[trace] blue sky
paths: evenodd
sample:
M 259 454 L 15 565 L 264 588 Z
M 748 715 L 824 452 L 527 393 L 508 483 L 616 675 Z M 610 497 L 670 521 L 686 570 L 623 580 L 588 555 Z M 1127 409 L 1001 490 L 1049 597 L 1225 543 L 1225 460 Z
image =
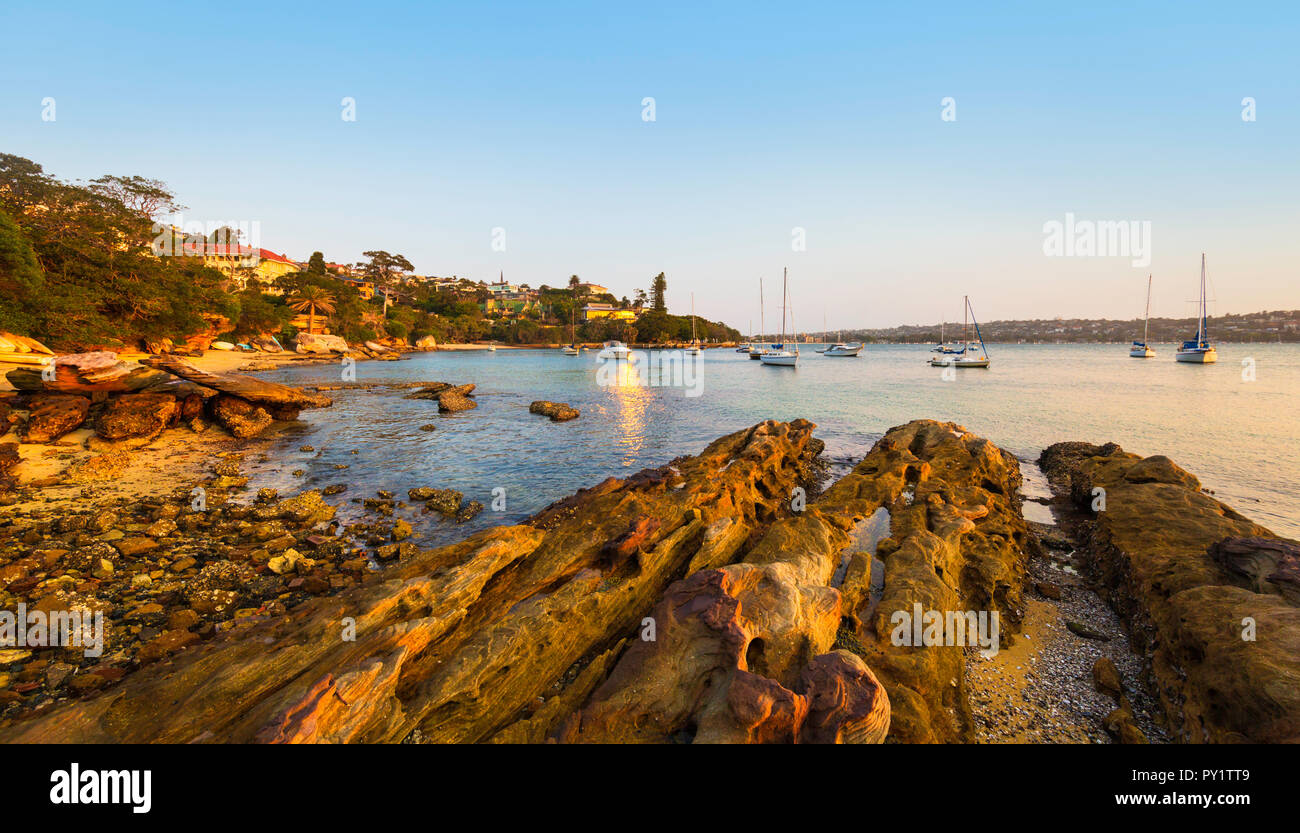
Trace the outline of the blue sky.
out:
M 653 8 L 612 8 L 617 4 L 226 4 L 159 11 L 157 4 L 9 3 L 0 12 L 0 150 L 35 159 L 60 178 L 137 173 L 165 180 L 188 208 L 185 220 L 259 222 L 262 246 L 302 259 L 318 248 L 331 260 L 351 262 L 375 248 L 406 254 L 421 272 L 561 285 L 573 273 L 627 296 L 665 270 L 671 307 L 684 312 L 694 291 L 698 313 L 746 328 L 758 315 L 758 277 L 768 284 L 768 328 L 775 328 L 781 269 L 789 266 L 797 327 L 804 329 L 920 323 L 958 317 L 966 293 L 983 319 L 1066 316 L 1128 318 L 1140 315 L 1147 272 L 1155 273 L 1154 315 L 1187 315 L 1205 250 L 1219 313 L 1300 307 L 1300 158 L 1300 11 L 1279 4 L 1003 4 L 998 11 L 970 10 L 963 4 L 653 4 Z M 1151 266 L 1136 269 L 1126 257 L 1046 257 L 1043 224 L 1068 213 L 1082 219 L 1151 221 Z M 340 118 L 344 96 L 356 99 L 356 122 Z M 956 100 L 956 121 L 941 120 L 942 98 Z M 40 120 L 45 97 L 56 99 L 57 120 Z M 641 100 L 655 97 L 655 122 L 643 122 Z M 1240 118 L 1246 96 L 1256 99 L 1256 122 Z M 791 251 L 795 227 L 806 229 L 806 251 Z M 505 252 L 492 250 L 492 229 L 505 228 Z

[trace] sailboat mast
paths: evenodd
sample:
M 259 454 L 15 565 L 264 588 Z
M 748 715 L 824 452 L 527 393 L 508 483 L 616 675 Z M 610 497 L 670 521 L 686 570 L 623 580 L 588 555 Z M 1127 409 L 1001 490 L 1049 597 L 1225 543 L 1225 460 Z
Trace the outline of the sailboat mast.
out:
M 787 292 L 788 269 L 783 269 L 783 286 L 782 309 L 781 336 L 780 341 L 784 346 L 785 338 L 785 322 L 786 316 Z
M 1151 293 L 1151 288 L 1152 276 L 1149 274 L 1148 290 L 1145 316 L 1143 345 L 1148 345 L 1149 317 L 1149 313 Z
M 760 329 L 765 331 L 765 315 L 764 308 L 763 285 L 762 279 L 760 276 Z M 764 333 L 760 332 L 760 342 Z
M 694 310 L 693 291 L 691 294 L 691 313 L 692 335 L 692 344 L 693 346 L 696 340 L 695 317 Z
M 1204 343 L 1206 339 L 1206 317 L 1207 307 L 1206 284 L 1206 268 L 1205 255 L 1203 252 L 1202 258 L 1200 297 L 1200 318 L 1198 328 L 1198 346 Z
M 964 296 L 963 325 L 963 345 L 968 342 L 969 296 Z

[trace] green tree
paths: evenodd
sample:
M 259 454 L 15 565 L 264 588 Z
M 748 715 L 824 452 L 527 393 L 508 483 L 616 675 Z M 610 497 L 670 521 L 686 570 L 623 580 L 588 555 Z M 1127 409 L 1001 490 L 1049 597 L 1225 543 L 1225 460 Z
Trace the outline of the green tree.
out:
M 311 255 L 308 262 L 307 271 L 312 274 L 322 276 L 326 274 L 327 268 L 323 253 L 319 251 L 315 251 Z
M 661 272 L 653 279 L 650 294 L 652 302 L 652 307 L 655 311 L 666 312 L 665 294 L 667 285 L 665 274 Z
M 382 250 L 363 251 L 367 260 L 357 264 L 362 273 L 372 280 L 379 287 L 392 287 L 402 274 L 412 271 L 414 267 L 409 260 L 399 254 L 391 254 Z
M 22 231 L 5 212 L 0 211 L 0 300 L 0 329 L 15 331 L 21 335 L 43 330 L 38 321 L 38 317 L 45 306 L 40 302 L 44 280 L 34 252 Z

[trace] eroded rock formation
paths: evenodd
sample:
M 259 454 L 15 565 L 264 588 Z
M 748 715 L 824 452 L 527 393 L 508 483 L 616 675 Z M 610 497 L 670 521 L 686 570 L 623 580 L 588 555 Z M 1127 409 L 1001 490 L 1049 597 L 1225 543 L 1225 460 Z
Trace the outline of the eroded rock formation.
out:
M 891 613 L 913 609 L 997 612 L 1004 645 L 1018 626 L 1027 534 L 1016 505 L 1016 460 L 955 424 L 920 421 L 891 430 L 852 472 L 814 500 L 804 496 L 822 445 L 803 420 L 787 424 L 767 422 L 715 441 L 699 455 L 580 491 L 517 526 L 496 527 L 434 551 L 392 544 L 395 565 L 358 588 L 312 600 L 267 621 L 246 624 L 205 644 L 169 643 L 156 661 L 100 694 L 0 730 L 0 740 L 85 741 L 397 741 L 412 735 L 431 742 L 856 742 L 965 740 L 970 734 L 961 645 L 901 646 L 891 642 Z M 893 527 L 873 555 L 858 538 L 861 524 L 885 512 Z
M 1162 456 L 1142 458 L 1111 444 L 1062 443 L 1044 450 L 1040 463 L 1054 486 L 1094 516 L 1087 529 L 1092 570 L 1126 624 L 1135 648 L 1151 653 L 1153 684 L 1172 734 L 1185 742 L 1300 742 L 1300 609 L 1290 581 L 1298 548 L 1203 492 L 1196 477 Z

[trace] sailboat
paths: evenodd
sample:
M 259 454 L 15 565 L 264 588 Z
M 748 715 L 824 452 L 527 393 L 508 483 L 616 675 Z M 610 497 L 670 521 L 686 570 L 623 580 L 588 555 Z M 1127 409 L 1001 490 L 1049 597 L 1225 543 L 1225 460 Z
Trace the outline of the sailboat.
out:
M 788 270 L 784 270 L 783 275 L 783 292 L 781 338 L 780 343 L 772 343 L 769 349 L 763 352 L 759 359 L 764 365 L 795 367 L 799 356 L 796 336 L 793 350 L 787 349 L 785 343 L 785 328 L 786 310 L 788 306 Z
M 823 355 L 831 357 L 856 357 L 863 349 L 865 345 L 859 342 L 855 342 L 850 344 L 845 344 L 840 340 L 842 336 L 842 332 L 837 332 L 837 342 L 830 345 L 822 351 Z
M 1130 357 L 1143 358 L 1155 357 L 1155 352 L 1149 345 L 1147 340 L 1149 328 L 1149 315 L 1151 292 L 1151 286 L 1152 276 L 1149 275 L 1146 309 L 1144 321 L 1144 334 L 1142 342 L 1136 341 L 1132 342 L 1130 350 Z
M 1217 349 L 1208 341 L 1207 333 L 1206 262 L 1203 252 L 1201 271 L 1198 330 L 1194 340 L 1184 341 L 1181 347 L 1176 352 L 1175 357 L 1178 362 L 1207 364 L 1217 362 Z
M 760 330 L 765 328 L 765 319 L 763 289 L 762 279 L 760 276 Z M 751 344 L 749 351 L 749 359 L 756 360 L 760 359 L 764 350 L 761 344 Z M 759 336 L 761 342 L 762 332 L 760 331 Z
M 949 345 L 946 339 L 945 330 L 946 332 L 946 321 L 941 323 L 941 337 L 939 342 L 930 352 L 944 354 L 957 354 L 962 351 L 956 346 Z
M 691 296 L 691 319 L 692 335 L 691 346 L 686 349 L 685 353 L 689 355 L 699 355 L 701 351 L 698 340 L 696 336 L 694 306 L 694 297 L 692 291 Z
M 566 346 L 562 349 L 563 354 L 567 356 L 578 356 L 580 352 L 576 344 L 576 330 L 573 307 L 571 304 L 571 337 L 570 344 Z
M 960 351 L 945 347 L 940 354 L 929 359 L 929 365 L 936 367 L 989 368 L 989 360 L 986 348 L 968 296 L 965 296 L 963 331 L 963 338 Z M 970 322 L 974 324 L 978 345 L 968 342 L 967 333 Z
M 736 352 L 741 353 L 749 353 L 752 346 L 752 336 L 753 332 L 752 325 L 752 318 L 749 322 L 749 327 L 748 331 L 750 334 L 751 341 L 741 345 L 736 348 Z

